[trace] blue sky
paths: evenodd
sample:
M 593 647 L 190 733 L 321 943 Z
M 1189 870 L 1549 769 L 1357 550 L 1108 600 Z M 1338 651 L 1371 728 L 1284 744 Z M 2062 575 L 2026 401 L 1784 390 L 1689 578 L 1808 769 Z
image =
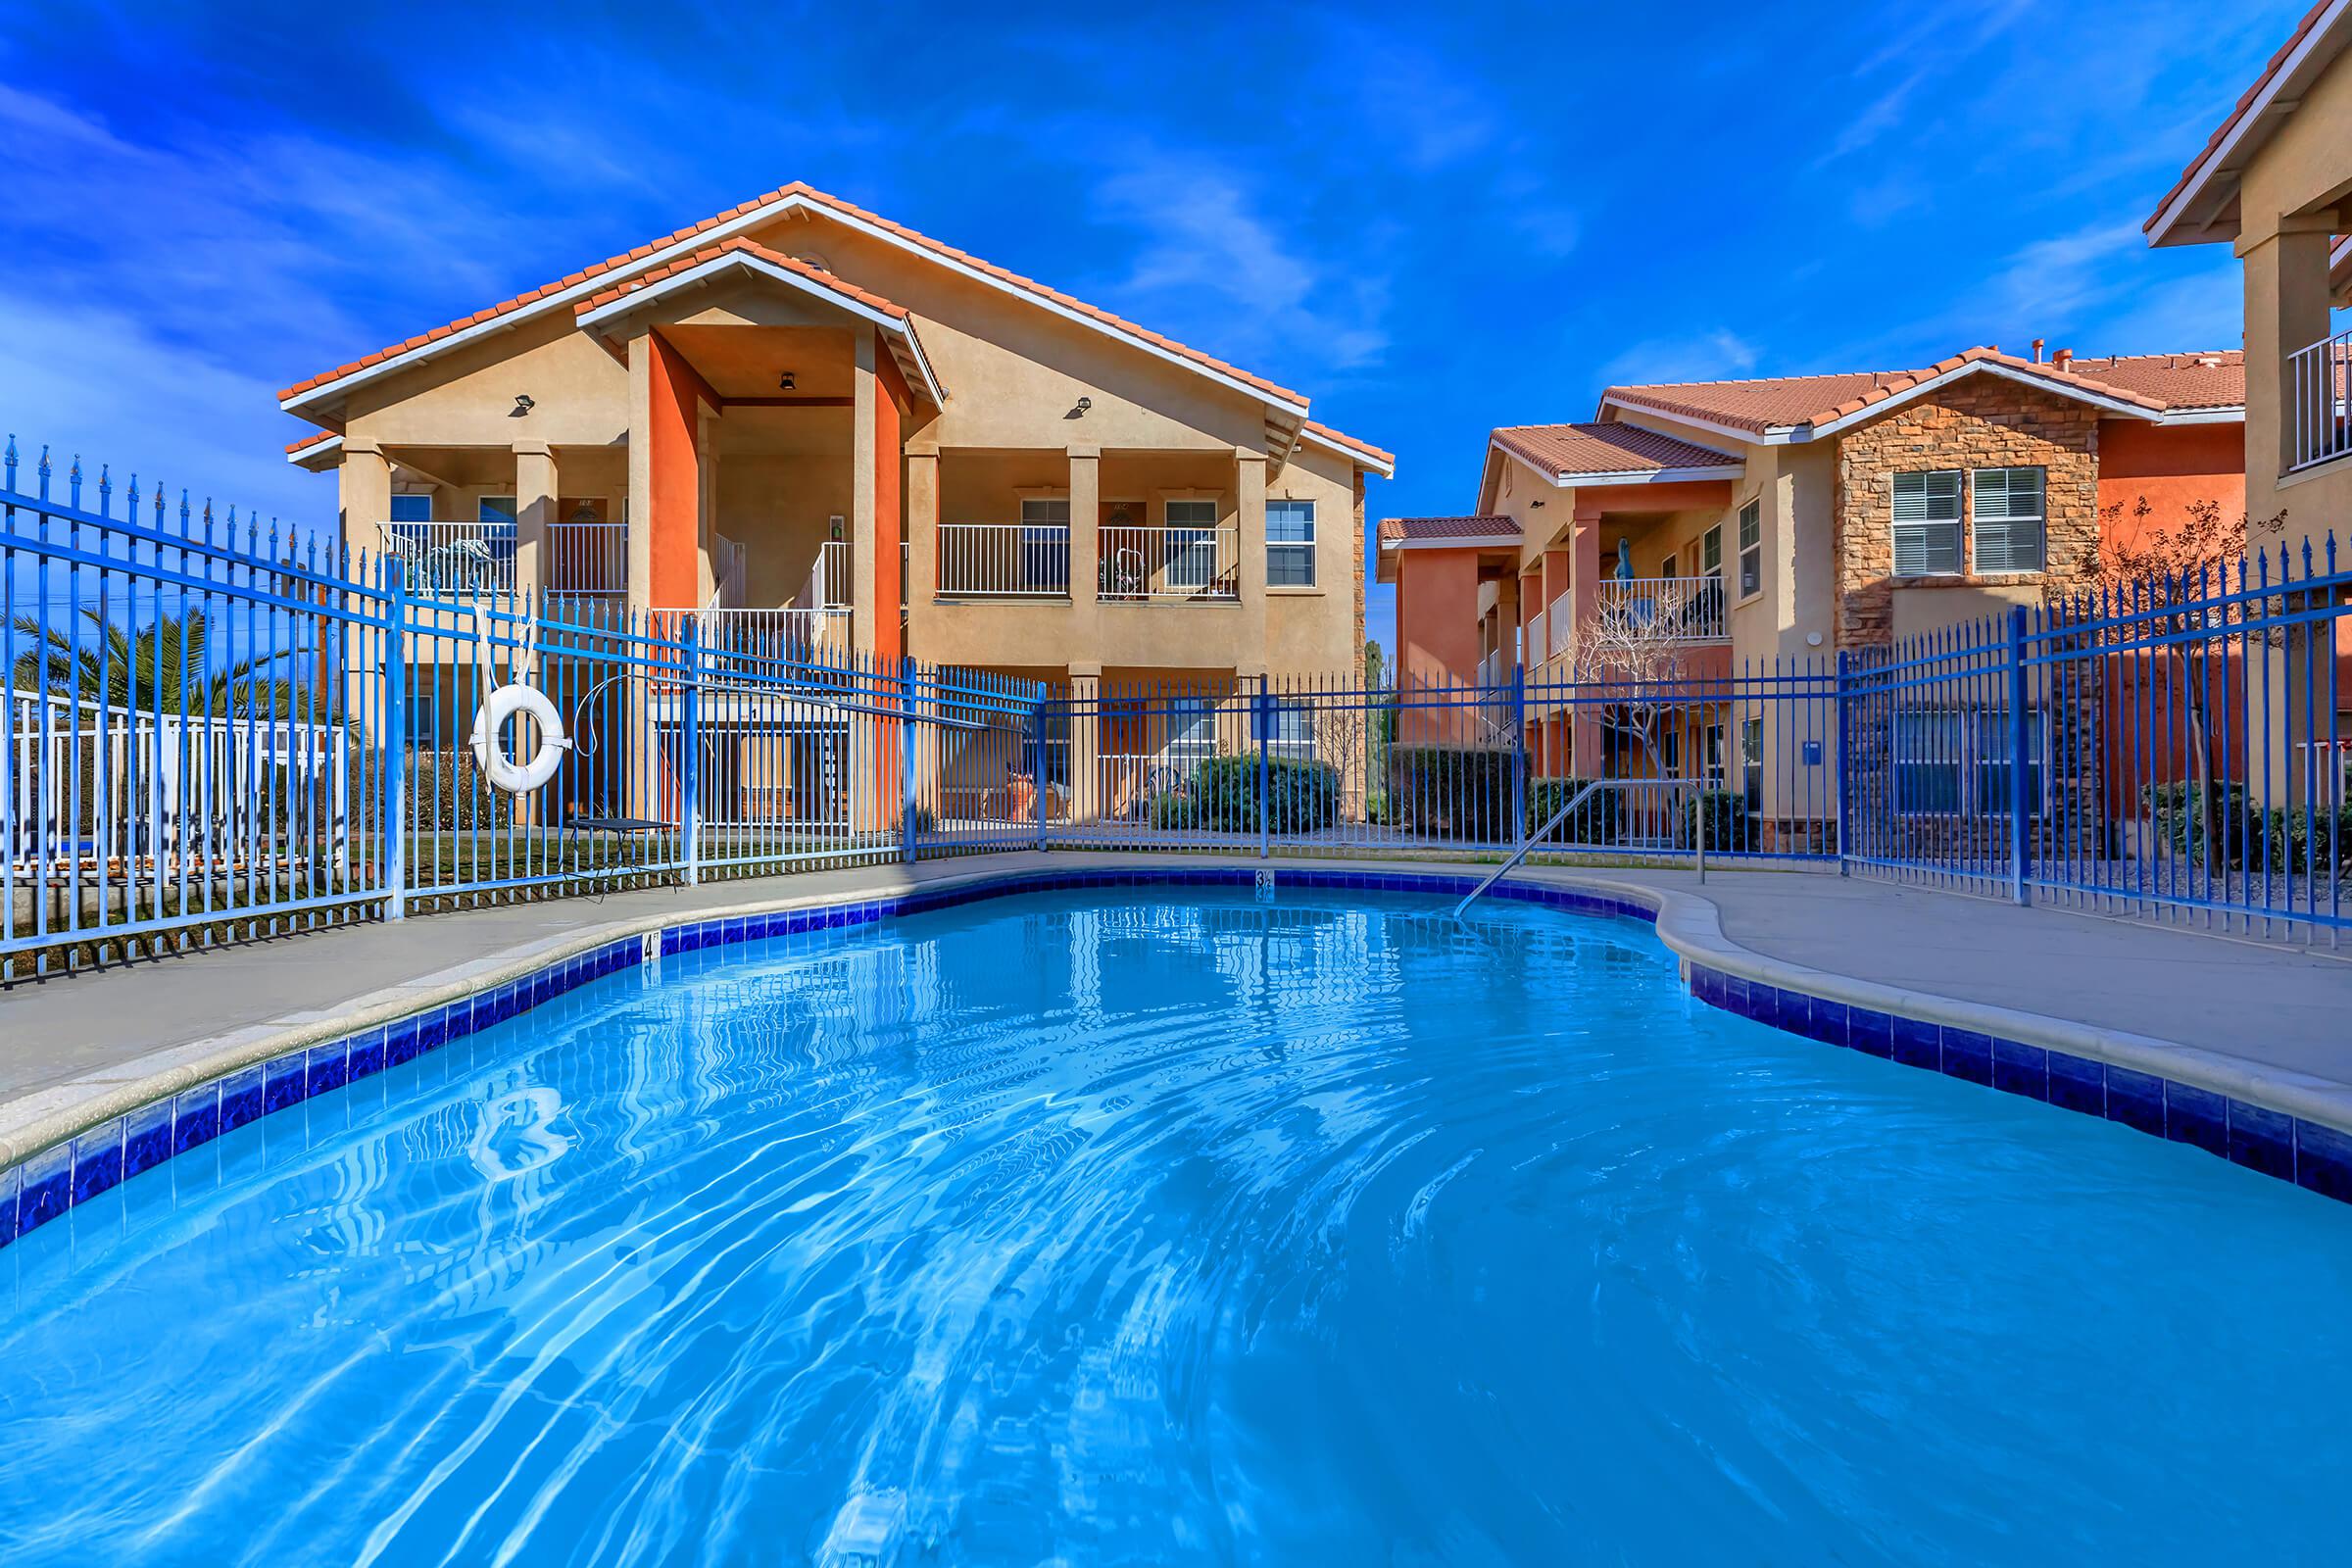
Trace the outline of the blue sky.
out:
M 1981 341 L 2020 349 L 2035 335 L 2088 354 L 2236 346 L 2236 270 L 2224 247 L 2149 252 L 2137 223 L 2298 18 L 2305 0 L 1977 0 L 1868 11 L 1843 5 L 1453 7 L 1395 15 L 1262 4 L 1231 10 L 757 7 L 539 8 L 10 4 L 0 35 L 0 418 L 15 433 L 311 524 L 332 520 L 333 482 L 287 467 L 278 450 L 309 427 L 275 411 L 273 389 L 799 177 L 1310 393 L 1318 417 L 1399 453 L 1398 478 L 1372 486 L 1373 514 L 1466 510 L 1492 424 L 1589 418 L 1606 382 L 1916 366 Z

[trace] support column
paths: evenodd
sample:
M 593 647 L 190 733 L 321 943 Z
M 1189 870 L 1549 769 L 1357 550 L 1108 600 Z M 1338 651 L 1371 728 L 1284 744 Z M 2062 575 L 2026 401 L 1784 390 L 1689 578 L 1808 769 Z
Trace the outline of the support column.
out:
M 1069 748 L 1070 790 L 1069 819 L 1074 822 L 1098 820 L 1102 814 L 1103 790 L 1100 753 L 1102 684 L 1100 662 L 1073 662 L 1068 669 L 1071 707 Z
M 1266 454 L 1261 450 L 1237 448 L 1235 469 L 1238 580 L 1242 624 L 1233 655 L 1237 669 L 1265 670 L 1269 655 L 1266 564 Z
M 940 497 L 940 457 L 936 449 L 908 450 L 906 462 L 906 524 L 907 544 L 907 653 L 920 657 L 916 633 L 936 593 L 937 542 Z
M 366 550 L 378 559 L 388 550 L 384 526 L 389 519 L 391 488 L 390 462 L 374 444 L 352 444 L 347 441 L 337 472 L 343 543 L 353 551 Z
M 525 604 L 535 604 L 541 588 L 551 574 L 547 552 L 558 504 L 559 477 L 554 457 L 545 442 L 514 444 L 516 526 L 515 581 L 517 597 Z
M 2273 232 L 2241 236 L 2234 248 L 2243 263 L 2245 358 L 2250 390 L 2247 481 L 2249 514 L 2255 521 L 2266 519 L 2277 512 L 2275 480 L 2297 460 L 2294 444 L 2299 413 L 2306 421 L 2321 416 L 2333 391 L 2318 381 L 2299 387 L 2289 356 L 2329 335 L 2328 261 L 2335 215 L 2329 213 L 2281 220 Z M 2318 530 L 2319 518 L 2294 519 L 2290 514 L 2288 537 L 2297 540 Z M 2261 430 L 2265 414 L 2274 411 L 2275 429 Z M 2271 472 L 2258 471 L 2257 464 L 2274 465 Z M 2275 397 L 2261 396 L 2266 387 L 2276 387 Z
M 1597 611 L 1597 585 L 1599 578 L 1599 541 L 1602 514 L 1596 509 L 1579 507 L 1573 516 L 1568 586 L 1572 634 L 1581 641 L 1586 635 Z M 1571 742 L 1576 775 L 1589 778 L 1602 777 L 1603 752 L 1599 710 L 1589 703 L 1578 705 Z
M 1100 448 L 1074 445 L 1067 448 L 1070 526 L 1069 559 L 1070 598 L 1074 606 L 1091 606 L 1100 596 Z

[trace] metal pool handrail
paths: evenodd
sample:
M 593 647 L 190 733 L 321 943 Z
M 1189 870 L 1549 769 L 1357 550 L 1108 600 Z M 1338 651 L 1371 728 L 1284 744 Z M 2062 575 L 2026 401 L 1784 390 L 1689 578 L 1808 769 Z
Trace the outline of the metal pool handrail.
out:
M 1523 860 L 1532 850 L 1590 796 L 1604 786 L 1607 780 L 1593 780 L 1580 790 L 1549 819 L 1515 850 L 1502 864 L 1481 881 L 1454 908 L 1453 915 L 1458 918 L 1474 901 Z

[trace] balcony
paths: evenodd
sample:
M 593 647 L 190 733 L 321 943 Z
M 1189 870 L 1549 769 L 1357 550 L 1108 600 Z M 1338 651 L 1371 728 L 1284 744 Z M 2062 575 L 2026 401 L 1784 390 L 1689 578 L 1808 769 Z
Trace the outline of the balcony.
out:
M 1650 579 L 1605 579 L 1597 585 L 1596 616 L 1619 630 L 1684 643 L 1727 643 L 1730 637 L 1722 580 L 1713 574 Z
M 938 566 L 936 590 L 941 597 L 1014 599 L 1068 598 L 1070 536 L 1067 523 L 1031 523 L 944 522 L 938 525 Z
M 400 564 L 408 593 L 421 597 L 447 599 L 513 592 L 515 585 L 516 531 L 513 522 L 384 521 L 380 525 L 386 556 Z
M 2352 391 L 2352 329 L 2304 347 L 2288 356 L 2290 408 L 2287 412 L 2290 437 L 2288 472 L 2314 466 L 2352 453 L 2352 407 L 2347 404 L 2348 391 Z
M 401 564 L 407 591 L 420 597 L 447 599 L 514 592 L 518 585 L 516 525 L 511 522 L 389 521 L 380 524 L 387 556 Z M 598 522 L 563 522 L 548 526 L 540 585 L 550 594 L 604 597 L 625 593 L 627 557 L 625 524 Z
M 851 611 L 845 607 L 804 609 L 706 609 L 697 614 L 697 633 L 705 651 L 706 667 L 712 670 L 752 672 L 781 664 L 840 664 L 851 652 Z
M 1239 600 L 1239 533 L 1231 526 L 1105 526 L 1099 530 L 1099 596 L 1105 601 L 1201 602 Z

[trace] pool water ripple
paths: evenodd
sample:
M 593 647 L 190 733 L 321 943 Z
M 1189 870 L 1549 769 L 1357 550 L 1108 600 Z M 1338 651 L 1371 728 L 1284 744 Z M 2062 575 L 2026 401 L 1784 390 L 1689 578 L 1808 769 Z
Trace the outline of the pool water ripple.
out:
M 1011 898 L 846 932 L 671 956 L 659 976 L 629 972 L 170 1161 L 0 1252 L 0 1559 L 10 1563 L 1162 1562 L 2328 1560 L 2352 1518 L 2344 1474 L 2352 1217 L 2341 1205 L 2127 1130 L 1789 1036 L 1691 1004 L 1647 928 L 1501 905 L 1458 925 L 1421 900 L 1100 893 Z

